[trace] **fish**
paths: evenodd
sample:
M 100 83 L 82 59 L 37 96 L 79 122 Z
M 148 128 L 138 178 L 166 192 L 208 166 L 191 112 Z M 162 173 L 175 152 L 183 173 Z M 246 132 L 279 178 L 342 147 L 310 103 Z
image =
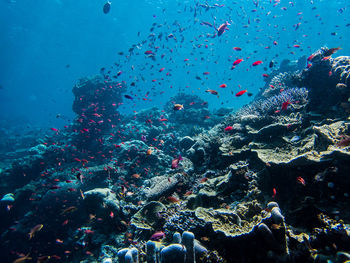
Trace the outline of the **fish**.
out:
M 276 188 L 273 188 L 273 193 L 272 198 L 275 198 L 277 193 Z
M 242 49 L 239 47 L 233 47 L 233 49 L 237 51 L 241 51 Z
M 113 211 L 111 211 L 109 216 L 113 219 L 114 218 L 114 214 Z
M 304 179 L 300 176 L 296 178 L 297 182 L 303 185 L 304 187 L 306 184 L 306 183 Z
M 183 110 L 184 108 L 185 107 L 181 104 L 174 104 L 173 109 L 174 110 Z
M 218 92 L 214 90 L 209 89 L 204 92 L 206 92 L 210 93 L 214 95 L 218 95 Z
M 342 137 L 339 142 L 336 143 L 336 146 L 339 147 L 346 147 L 350 145 L 350 136 L 342 136 Z
M 30 260 L 33 258 L 29 257 L 29 252 L 28 254 L 21 257 L 13 261 L 13 263 L 19 263 L 27 261 L 25 260 Z
M 224 128 L 224 131 L 232 131 L 233 129 L 233 127 L 232 126 L 228 126 Z
M 233 65 L 237 65 L 241 63 L 243 60 L 244 59 L 238 59 L 234 61 L 233 64 Z
M 222 88 L 226 88 L 228 86 L 226 84 L 222 84 L 218 87 Z
M 150 147 L 148 150 L 147 148 L 146 155 L 151 155 L 153 151 Z
M 252 66 L 256 66 L 262 64 L 263 62 L 259 60 L 260 61 L 256 61 L 252 63 Z
M 126 95 L 123 96 L 126 98 L 132 100 L 134 98 L 132 96 L 126 94 Z
M 141 177 L 140 174 L 136 174 L 136 173 L 132 175 L 133 178 L 138 179 Z
M 65 209 L 61 212 L 61 215 L 67 213 L 72 213 L 76 211 L 77 209 L 77 207 L 73 206 L 71 206 Z
M 158 241 L 164 238 L 165 238 L 165 233 L 162 231 L 158 231 L 153 234 L 152 235 L 150 238 L 150 240 L 154 241 Z
M 238 92 L 234 95 L 237 97 L 240 97 L 241 96 L 247 92 L 247 90 L 242 90 Z
M 330 48 L 327 52 L 326 50 L 323 54 L 324 57 L 328 57 L 335 53 L 342 48 L 338 47 L 336 48 Z
M 230 25 L 227 21 L 226 22 L 220 25 L 217 29 L 218 33 L 217 32 L 218 37 L 220 36 L 228 29 L 227 26 Z
M 281 108 L 281 110 L 287 110 L 288 106 L 291 104 L 293 104 L 288 100 L 284 102 L 283 101 Z
M 29 235 L 29 240 L 33 238 L 35 234 L 36 233 L 42 229 L 43 228 L 43 224 L 39 224 L 35 226 L 30 230 L 31 231 L 27 234 Z
M 173 196 L 168 196 L 167 199 L 168 202 L 173 203 L 177 203 L 181 201 L 177 198 Z
M 281 223 L 279 224 L 272 224 L 270 227 L 271 229 L 276 230 L 280 229 L 282 227 Z
M 103 9 L 104 14 L 110 13 L 109 12 L 111 7 L 111 3 L 112 2 L 108 1 L 104 4 Z
M 171 168 L 174 169 L 176 169 L 178 166 L 180 161 L 183 160 L 182 156 L 180 155 L 179 154 L 178 158 L 173 159 L 171 164 Z

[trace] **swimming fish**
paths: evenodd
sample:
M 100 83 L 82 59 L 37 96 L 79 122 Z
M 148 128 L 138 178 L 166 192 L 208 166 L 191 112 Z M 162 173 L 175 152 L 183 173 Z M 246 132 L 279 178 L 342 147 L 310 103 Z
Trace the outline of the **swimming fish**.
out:
M 233 65 L 237 65 L 241 63 L 243 60 L 244 59 L 238 59 L 234 61 L 233 64 Z
M 111 3 L 112 2 L 108 1 L 104 4 L 103 9 L 104 14 L 110 13 L 109 12 L 111 7 Z
M 232 131 L 233 129 L 233 127 L 232 126 L 228 126 L 224 128 L 224 131 Z
M 237 97 L 240 97 L 241 96 L 247 92 L 247 90 L 242 90 L 238 92 L 234 95 Z
M 288 105 L 293 104 L 288 100 L 284 102 L 283 101 L 281 108 L 281 110 L 287 110 L 288 106 Z
M 178 166 L 180 161 L 183 160 L 182 156 L 180 155 L 179 154 L 178 158 L 173 159 L 171 164 L 171 168 L 174 169 L 176 169 Z
M 261 64 L 264 62 L 260 61 L 256 61 L 252 63 L 252 66 L 256 66 Z
M 204 92 L 206 92 L 210 93 L 214 95 L 218 95 L 218 92 L 214 90 L 209 89 Z
M 176 110 L 183 110 L 184 108 L 185 107 L 181 104 L 174 104 L 174 105 L 173 109 Z
M 230 25 L 227 21 L 226 22 L 220 25 L 216 30 L 218 31 L 217 35 L 220 36 L 228 29 L 227 26 Z
M 35 226 L 30 230 L 31 231 L 27 234 L 29 235 L 29 239 L 32 239 L 34 237 L 35 233 L 39 231 L 43 228 L 43 224 L 39 224 Z
M 21 257 L 13 261 L 13 263 L 19 263 L 27 261 L 25 260 L 30 260 L 33 258 L 29 257 L 29 252 L 28 254 Z

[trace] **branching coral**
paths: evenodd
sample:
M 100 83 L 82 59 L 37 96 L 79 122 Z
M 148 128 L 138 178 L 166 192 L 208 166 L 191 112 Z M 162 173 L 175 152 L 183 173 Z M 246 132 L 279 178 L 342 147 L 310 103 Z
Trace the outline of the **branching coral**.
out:
M 240 110 L 236 114 L 237 117 L 241 119 L 247 116 L 256 116 L 258 117 L 273 113 L 275 111 L 281 109 L 282 104 L 288 101 L 292 103 L 306 104 L 308 97 L 308 90 L 305 88 L 291 88 L 286 90 L 285 90 L 279 94 L 266 99 L 260 99 L 251 103 L 251 104 L 245 106 Z

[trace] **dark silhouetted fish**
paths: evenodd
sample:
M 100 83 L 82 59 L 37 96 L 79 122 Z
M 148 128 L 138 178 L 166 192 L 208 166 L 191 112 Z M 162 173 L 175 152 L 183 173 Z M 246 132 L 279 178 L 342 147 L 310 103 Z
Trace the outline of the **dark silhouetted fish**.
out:
M 103 11 L 105 14 L 109 13 L 111 6 L 111 2 L 107 1 L 104 5 L 103 7 Z

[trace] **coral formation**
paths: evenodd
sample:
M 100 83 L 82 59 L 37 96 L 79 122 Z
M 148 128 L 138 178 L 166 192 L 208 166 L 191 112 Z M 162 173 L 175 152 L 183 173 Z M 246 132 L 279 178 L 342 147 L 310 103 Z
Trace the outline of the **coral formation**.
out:
M 305 56 L 297 62 L 286 61 L 267 78 L 265 87 L 250 104 L 235 112 L 224 109 L 211 113 L 206 102 L 195 96 L 179 94 L 166 103 L 164 109 L 150 108 L 126 117 L 120 116 L 117 109 L 122 100 L 125 83 L 112 82 L 107 76 L 84 79 L 74 87 L 75 101 L 73 107 L 78 116 L 72 124 L 61 130 L 53 129 L 53 134 L 34 140 L 30 135 L 27 143 L 18 143 L 23 149 L 3 155 L 11 164 L 0 169 L 2 233 L 1 242 L 11 261 L 18 259 L 18 250 L 39 261 L 42 256 L 49 255 L 62 262 L 132 262 L 317 262 L 342 262 L 349 260 L 350 235 L 349 189 L 350 157 L 350 125 L 348 111 L 349 57 L 330 57 L 337 49 L 321 48 L 309 57 L 307 68 L 301 69 Z

